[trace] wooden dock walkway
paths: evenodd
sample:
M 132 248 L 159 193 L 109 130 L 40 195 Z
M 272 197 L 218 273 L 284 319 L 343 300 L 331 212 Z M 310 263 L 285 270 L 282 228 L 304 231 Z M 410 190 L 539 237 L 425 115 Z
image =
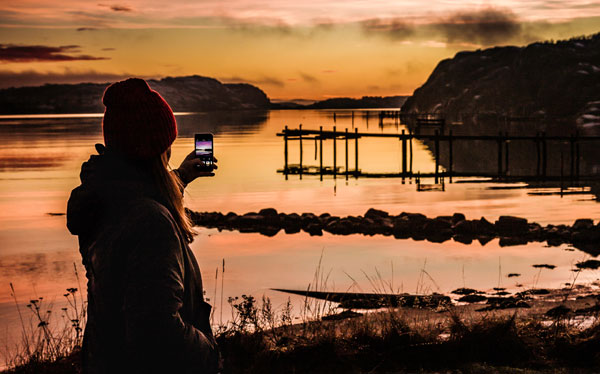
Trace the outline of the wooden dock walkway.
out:
M 323 175 L 344 175 L 347 179 L 351 176 L 355 177 L 382 178 L 392 177 L 397 178 L 434 178 L 436 185 L 442 177 L 447 177 L 450 183 L 453 177 L 475 177 L 492 178 L 498 180 L 531 181 L 536 180 L 557 181 L 565 179 L 575 181 L 600 179 L 600 175 L 580 175 L 580 143 L 585 142 L 600 142 L 600 136 L 580 136 L 576 133 L 569 136 L 548 136 L 543 131 L 534 135 L 510 135 L 506 132 L 501 132 L 497 135 L 454 135 L 451 129 L 446 135 L 442 133 L 444 121 L 433 123 L 441 129 L 435 130 L 434 134 L 421 134 L 403 130 L 400 134 L 359 132 L 357 128 L 352 131 L 340 131 L 334 126 L 332 131 L 324 130 L 322 126 L 317 130 L 303 129 L 301 125 L 296 129 L 290 129 L 286 126 L 277 136 L 284 137 L 284 168 L 278 171 L 286 175 L 290 174 L 309 175 L 319 175 L 322 181 Z M 401 150 L 402 155 L 401 170 L 395 173 L 371 173 L 363 171 L 359 168 L 359 142 L 360 138 L 396 138 L 402 143 Z M 453 145 L 458 141 L 487 141 L 497 149 L 497 172 L 480 171 L 454 172 Z M 530 141 L 536 150 L 535 174 L 509 175 L 509 154 L 511 141 Z M 569 143 L 569 173 L 565 175 L 561 157 L 561 175 L 548 175 L 548 145 L 550 141 Z M 433 173 L 423 173 L 413 170 L 413 140 L 433 142 L 433 149 L 435 168 Z M 315 141 L 315 159 L 318 154 L 319 167 L 308 167 L 303 164 L 303 143 L 306 139 Z M 288 142 L 299 140 L 300 159 L 298 164 L 290 164 L 288 157 Z M 323 142 L 327 140 L 333 141 L 333 166 L 323 166 Z M 443 142 L 447 143 L 447 168 L 444 172 L 440 170 L 440 146 Z M 345 151 L 344 166 L 338 166 L 337 153 L 337 141 L 342 141 Z M 354 144 L 354 169 L 349 168 L 349 142 Z M 316 146 L 318 141 L 318 151 Z

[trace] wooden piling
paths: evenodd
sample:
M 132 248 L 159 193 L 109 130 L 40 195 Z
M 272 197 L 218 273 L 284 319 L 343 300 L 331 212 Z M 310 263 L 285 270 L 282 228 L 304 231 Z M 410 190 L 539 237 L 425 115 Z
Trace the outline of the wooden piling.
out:
M 401 141 L 402 139 L 402 176 L 403 180 L 406 176 L 407 172 L 407 139 L 405 135 L 405 130 L 402 130 L 401 135 L 402 133 Z
M 435 136 L 434 140 L 435 146 L 435 184 L 438 184 L 439 164 L 439 130 L 435 130 Z
M 346 127 L 345 132 L 345 175 L 347 181 L 348 179 L 349 174 L 348 171 L 348 130 Z
M 410 161 L 409 168 L 410 176 L 412 179 L 413 173 L 413 137 L 412 130 L 409 129 L 409 136 L 410 134 L 409 144 L 410 150 L 409 148 L 410 157 Z
M 336 130 L 336 126 L 334 126 L 333 129 L 334 134 L 333 137 L 333 169 L 334 179 L 336 178 L 337 174 L 337 156 L 336 137 L 337 139 Z
M 448 161 L 449 169 L 448 171 L 449 175 L 449 182 L 452 183 L 453 167 L 453 147 L 452 130 L 449 130 L 448 146 L 449 158 L 449 163 Z
M 320 126 L 319 139 L 319 162 L 320 164 L 319 168 L 320 178 L 322 181 L 323 177 L 323 128 L 324 127 Z
M 358 130 L 359 129 L 355 128 L 355 178 L 358 178 L 359 171 L 358 166 Z
M 288 170 L 288 127 L 286 124 L 284 131 L 284 174 L 287 180 Z

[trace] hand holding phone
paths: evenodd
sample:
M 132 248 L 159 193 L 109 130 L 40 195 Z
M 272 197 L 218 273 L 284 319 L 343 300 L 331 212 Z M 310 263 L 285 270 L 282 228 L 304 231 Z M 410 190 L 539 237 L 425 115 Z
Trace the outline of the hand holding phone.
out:
M 199 170 L 208 171 L 212 171 L 214 168 L 213 135 L 209 133 L 205 133 L 201 134 L 195 134 L 195 156 L 203 162 L 197 166 Z
M 195 143 L 195 149 L 187 155 L 177 170 L 175 171 L 185 186 L 199 177 L 215 176 L 214 171 L 218 168 L 217 164 L 217 160 L 214 156 L 213 151 L 212 134 L 196 134 L 194 141 Z

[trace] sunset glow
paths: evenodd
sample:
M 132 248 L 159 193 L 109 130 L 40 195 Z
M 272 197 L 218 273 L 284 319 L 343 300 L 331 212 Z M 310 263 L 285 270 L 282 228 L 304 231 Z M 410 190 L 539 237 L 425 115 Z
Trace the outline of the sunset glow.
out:
M 0 6 L 0 79 L 2 87 L 33 85 L 48 83 L 109 82 L 128 76 L 155 78 L 196 74 L 216 78 L 224 82 L 248 82 L 261 87 L 271 99 L 321 99 L 334 96 L 395 95 L 409 94 L 423 82 L 441 59 L 452 57 L 458 51 L 498 45 L 523 45 L 537 40 L 558 39 L 597 32 L 600 25 L 600 3 L 584 1 L 471 1 L 451 2 L 436 0 L 428 3 L 426 8 L 416 1 L 275 1 L 243 0 L 191 2 L 180 0 L 171 1 L 167 7 L 162 1 L 85 2 L 77 1 L 50 2 L 38 0 L 4 1 Z

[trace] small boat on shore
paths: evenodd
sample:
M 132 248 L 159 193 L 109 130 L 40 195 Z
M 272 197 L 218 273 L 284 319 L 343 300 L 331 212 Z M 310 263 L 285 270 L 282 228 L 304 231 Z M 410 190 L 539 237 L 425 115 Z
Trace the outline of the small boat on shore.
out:
M 451 303 L 450 297 L 440 294 L 435 293 L 430 295 L 413 295 L 405 293 L 399 294 L 369 293 L 339 292 L 296 290 L 274 288 L 271 290 L 287 293 L 339 303 L 339 308 L 352 309 L 375 309 L 385 307 L 437 308 L 442 305 L 447 305 Z

